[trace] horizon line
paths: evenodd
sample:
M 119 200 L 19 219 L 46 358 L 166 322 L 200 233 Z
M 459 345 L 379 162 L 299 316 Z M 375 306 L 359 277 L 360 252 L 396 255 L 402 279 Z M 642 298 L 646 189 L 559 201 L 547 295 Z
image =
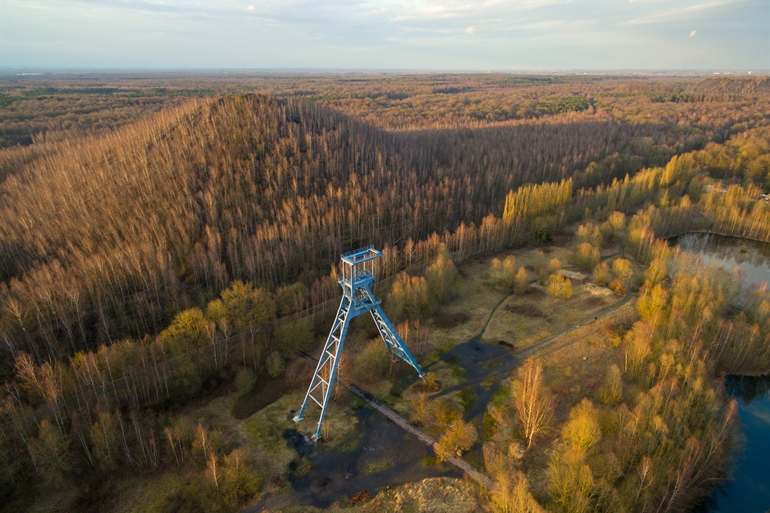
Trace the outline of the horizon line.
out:
M 564 68 L 503 68 L 490 70 L 425 68 L 390 68 L 298 67 L 162 67 L 112 67 L 42 66 L 25 65 L 21 66 L 3 66 L 0 70 L 0 74 L 24 74 L 34 76 L 43 73 L 118 73 L 136 72 L 157 73 L 218 73 L 223 74 L 232 73 L 236 74 L 249 73 L 319 73 L 323 74 L 344 73 L 361 74 L 365 73 L 394 74 L 525 74 L 534 74 L 597 75 L 617 74 L 648 75 L 688 75 L 767 76 L 770 71 L 761 69 L 699 68 L 686 69 L 678 68 Z

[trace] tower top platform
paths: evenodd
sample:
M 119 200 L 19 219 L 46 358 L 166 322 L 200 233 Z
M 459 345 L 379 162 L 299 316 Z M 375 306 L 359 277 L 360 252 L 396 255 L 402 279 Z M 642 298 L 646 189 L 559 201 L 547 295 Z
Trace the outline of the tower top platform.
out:
M 361 287 L 369 284 L 375 280 L 374 265 L 374 260 L 382 256 L 382 252 L 375 249 L 371 246 L 342 254 L 341 256 L 342 264 L 342 276 L 339 281 L 345 291 L 345 294 L 352 295 L 354 290 Z
M 382 252 L 373 248 L 373 245 L 366 248 L 362 248 L 342 254 L 340 259 L 344 262 L 351 265 L 357 265 L 378 258 L 382 256 Z

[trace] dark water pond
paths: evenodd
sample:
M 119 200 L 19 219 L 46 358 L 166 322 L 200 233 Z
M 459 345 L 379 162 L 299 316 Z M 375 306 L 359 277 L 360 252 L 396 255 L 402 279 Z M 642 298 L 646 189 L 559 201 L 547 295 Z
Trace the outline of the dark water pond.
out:
M 770 282 L 770 244 L 723 236 L 697 233 L 682 235 L 673 241 L 683 250 L 700 257 L 705 265 L 716 265 L 732 271 L 737 266 L 743 274 L 746 285 Z
M 725 380 L 725 387 L 739 402 L 739 413 L 743 435 L 743 446 L 735 461 L 731 472 L 732 480 L 719 488 L 701 511 L 711 513 L 732 513 L 755 512 L 762 513 L 770 510 L 770 377 L 752 377 L 730 376 Z M 680 237 L 675 241 L 681 249 L 699 256 L 706 265 L 714 264 L 731 270 L 736 266 L 743 272 L 746 285 L 770 282 L 770 245 L 721 236 L 702 234 L 688 234 Z
M 749 377 L 729 376 L 725 383 L 727 390 L 739 400 L 739 412 L 744 438 L 744 448 L 737 456 L 732 473 L 733 480 L 718 489 L 712 498 L 706 511 L 723 513 L 754 512 L 761 513 L 770 510 L 770 377 Z

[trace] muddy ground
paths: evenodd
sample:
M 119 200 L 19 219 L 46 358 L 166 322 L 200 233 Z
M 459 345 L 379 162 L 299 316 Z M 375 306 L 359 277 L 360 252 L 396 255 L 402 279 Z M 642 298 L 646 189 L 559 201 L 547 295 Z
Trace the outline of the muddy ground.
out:
M 450 466 L 432 464 L 435 457 L 433 451 L 415 437 L 404 432 L 401 428 L 379 415 L 367 406 L 361 406 L 356 409 L 358 417 L 358 427 L 333 448 L 311 442 L 303 435 L 293 430 L 286 431 L 284 435 L 286 442 L 296 450 L 300 458 L 290 466 L 289 480 L 300 503 L 324 508 L 339 500 L 346 501 L 355 494 L 365 490 L 374 495 L 377 491 L 400 484 L 432 477 L 461 477 L 461 472 Z

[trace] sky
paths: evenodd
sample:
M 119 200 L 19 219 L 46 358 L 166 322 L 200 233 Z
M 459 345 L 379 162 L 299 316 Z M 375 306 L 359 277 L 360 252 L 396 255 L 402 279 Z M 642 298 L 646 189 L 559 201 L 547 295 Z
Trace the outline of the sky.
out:
M 756 74 L 770 71 L 770 0 L 0 0 L 0 65 L 4 69 L 18 68 L 239 69 L 299 69 L 493 71 L 559 70 L 753 70 Z

